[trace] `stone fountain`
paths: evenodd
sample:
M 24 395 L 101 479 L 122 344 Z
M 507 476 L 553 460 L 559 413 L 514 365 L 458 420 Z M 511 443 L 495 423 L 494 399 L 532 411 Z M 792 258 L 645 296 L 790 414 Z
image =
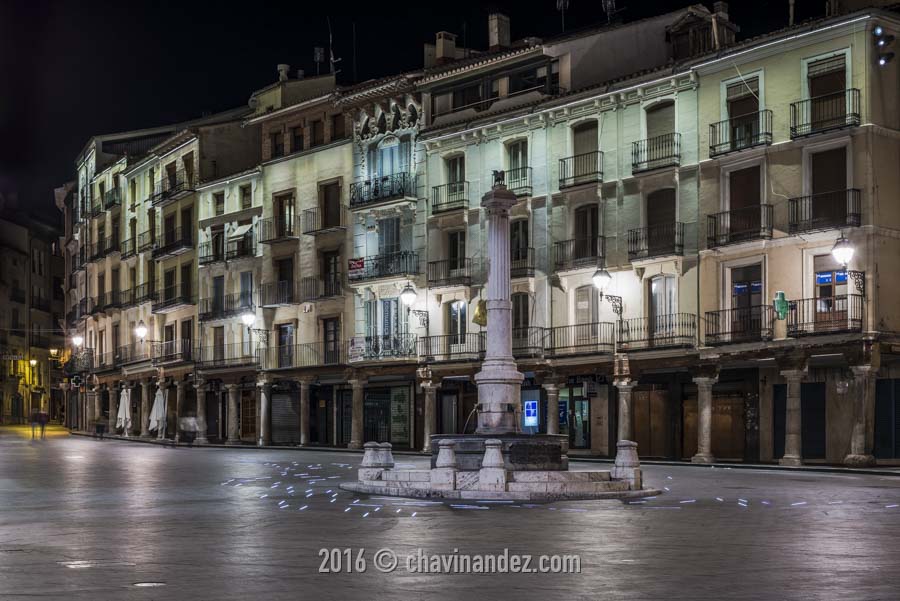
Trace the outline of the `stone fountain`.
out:
M 516 430 L 522 378 L 512 354 L 512 330 L 510 288 L 509 215 L 517 199 L 503 184 L 503 172 L 495 172 L 493 188 L 481 199 L 487 215 L 489 268 L 487 282 L 487 347 L 481 371 L 474 377 L 478 388 L 477 427 L 474 434 L 437 434 L 431 436 L 431 469 L 394 469 L 391 444 L 367 441 L 358 481 L 342 484 L 340 488 L 363 493 L 412 497 L 437 497 L 453 499 L 502 499 L 544 501 L 563 499 L 631 498 L 659 494 L 658 490 L 643 488 L 636 442 L 620 441 L 613 470 L 568 471 L 568 437 L 564 435 L 522 434 Z

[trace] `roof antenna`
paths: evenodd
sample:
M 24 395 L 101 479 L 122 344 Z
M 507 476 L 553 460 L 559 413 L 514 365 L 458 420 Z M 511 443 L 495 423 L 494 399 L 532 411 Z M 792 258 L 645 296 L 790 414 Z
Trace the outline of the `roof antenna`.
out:
M 339 58 L 335 58 L 333 48 L 333 43 L 332 30 L 330 22 L 330 17 L 326 17 L 328 27 L 329 35 L 329 45 L 330 67 L 330 71 L 332 75 L 336 75 L 341 71 L 335 68 L 337 63 L 342 60 Z
M 607 16 L 608 23 L 611 22 L 616 12 L 617 12 L 615 0 L 602 0 L 602 7 Z
M 562 32 L 565 32 L 565 12 L 569 6 L 569 0 L 557 0 L 556 5 L 557 10 L 561 13 L 562 28 Z

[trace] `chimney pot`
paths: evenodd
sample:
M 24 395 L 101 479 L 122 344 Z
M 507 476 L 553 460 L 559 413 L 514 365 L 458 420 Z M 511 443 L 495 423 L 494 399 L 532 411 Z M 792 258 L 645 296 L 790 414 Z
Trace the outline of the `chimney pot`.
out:
M 438 65 L 445 64 L 456 59 L 456 35 L 445 31 L 436 32 L 435 58 Z
M 511 43 L 510 32 L 510 20 L 507 15 L 500 13 L 491 13 L 488 18 L 489 32 L 489 51 L 495 51 L 510 47 Z
M 303 79 L 305 76 L 305 71 L 302 69 L 298 69 L 296 73 L 297 79 Z
M 287 81 L 289 78 L 290 64 L 277 64 L 278 78 L 279 81 Z

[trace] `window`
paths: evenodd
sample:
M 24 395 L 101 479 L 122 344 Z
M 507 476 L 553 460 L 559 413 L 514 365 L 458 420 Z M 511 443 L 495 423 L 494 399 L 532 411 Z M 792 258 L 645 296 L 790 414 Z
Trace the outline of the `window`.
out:
M 446 159 L 448 190 L 448 200 L 455 200 L 457 197 L 465 199 L 465 155 L 459 155 Z
M 315 120 L 310 124 L 311 134 L 311 147 L 322 145 L 325 141 L 324 128 L 324 122 L 321 120 Z
M 274 203 L 276 226 L 276 233 L 278 237 L 289 236 L 295 235 L 295 204 L 293 194 L 283 194 L 275 197 Z
M 400 217 L 393 217 L 378 220 L 378 249 L 379 255 L 384 256 L 399 252 L 401 250 L 400 231 Z
M 762 269 L 760 264 L 731 268 L 731 322 L 724 327 L 729 327 L 733 341 L 752 339 L 758 339 L 761 334 L 761 329 L 764 325 L 762 319 L 762 296 L 763 292 L 762 277 Z
M 252 202 L 252 189 L 251 185 L 247 184 L 240 187 L 240 194 L 241 210 L 245 210 L 251 208 Z
M 218 216 L 224 214 L 225 210 L 225 196 L 224 192 L 217 192 L 213 194 L 214 206 L 214 215 Z
M 589 284 L 576 289 L 575 300 L 575 321 L 576 325 L 592 324 L 599 322 L 599 296 L 594 286 Z M 588 333 L 582 328 L 577 328 L 579 336 Z
M 839 306 L 846 312 L 846 298 L 848 291 L 846 270 L 839 265 L 830 254 L 813 257 L 815 277 L 816 314 L 822 314 L 831 313 Z
M 659 256 L 665 254 L 671 254 L 674 250 L 677 242 L 676 227 L 676 192 L 673 187 L 652 192 L 647 197 L 646 209 L 647 221 L 647 229 L 646 242 L 651 256 Z
M 466 233 L 464 230 L 448 232 L 448 267 L 452 277 L 454 270 L 465 269 L 466 249 Z
M 240 303 L 241 307 L 252 307 L 253 276 L 253 271 L 244 271 L 240 273 Z
M 331 140 L 337 140 L 342 139 L 346 136 L 345 121 L 343 114 L 331 115 Z
M 761 200 L 760 165 L 733 171 L 728 174 L 728 199 L 730 240 L 736 241 L 758 237 L 762 225 L 760 205 Z
M 846 86 L 846 74 L 845 55 L 840 55 L 808 63 L 807 69 L 808 81 L 808 92 L 810 100 L 809 115 L 811 131 L 816 131 L 844 125 L 846 121 L 848 108 L 845 92 Z
M 192 295 L 192 280 L 191 276 L 192 272 L 192 263 L 186 263 L 181 266 L 181 294 L 183 299 L 189 300 Z
M 808 229 L 818 229 L 841 226 L 848 224 L 850 197 L 848 193 L 847 148 L 843 146 L 838 148 L 815 153 L 810 156 L 810 179 L 812 199 L 799 205 L 801 222 L 807 222 Z
M 525 259 L 529 245 L 528 219 L 520 219 L 513 221 L 510 225 L 510 241 L 511 257 L 513 261 Z
M 572 258 L 577 261 L 587 259 L 600 257 L 599 222 L 599 206 L 595 204 L 578 207 L 574 213 L 574 235 L 575 240 Z
M 301 126 L 291 127 L 291 152 L 297 152 L 303 150 L 304 146 L 303 139 L 303 130 Z
M 511 294 L 512 312 L 512 319 L 513 337 L 518 338 L 523 337 L 523 330 L 529 327 L 530 323 L 529 302 L 529 294 L 522 292 Z
M 340 226 L 341 216 L 341 188 L 339 182 L 332 182 L 320 186 L 321 220 L 321 228 L 330 228 Z
M 271 157 L 274 158 L 280 157 L 284 155 L 284 144 L 283 137 L 281 132 L 270 133 L 270 145 Z
M 224 326 L 213 327 L 213 359 L 217 361 L 221 361 L 225 359 L 225 337 Z
M 653 105 L 646 110 L 646 124 L 647 138 L 651 139 L 674 133 L 675 129 L 675 104 L 671 101 L 664 101 Z
M 475 105 L 482 100 L 482 87 L 481 83 L 477 83 L 452 91 L 452 110 L 461 110 Z M 480 106 L 475 107 L 480 109 Z
M 573 152 L 576 157 L 581 156 L 598 151 L 598 128 L 597 121 L 591 120 L 577 125 L 572 129 L 573 139 Z M 577 160 L 575 167 L 575 176 L 591 173 L 596 173 L 598 170 L 598 166 L 585 159 L 582 166 Z
M 467 311 L 466 301 L 462 300 L 447 303 L 448 333 L 450 337 L 450 344 L 465 344 L 467 323 L 466 315 Z
M 527 170 L 528 162 L 527 141 L 520 140 L 507 145 L 507 154 L 508 176 L 510 180 L 509 187 L 512 188 L 518 187 L 515 184 L 516 180 L 524 178 Z
M 650 331 L 654 337 L 664 336 L 673 334 L 673 327 L 675 323 L 674 314 L 677 313 L 676 277 L 667 275 L 660 275 L 652 278 L 650 282 L 650 305 L 649 309 L 651 326 Z
M 129 183 L 130 196 L 132 204 L 134 204 L 138 202 L 137 195 L 137 189 L 136 185 L 137 183 L 135 179 L 131 179 Z

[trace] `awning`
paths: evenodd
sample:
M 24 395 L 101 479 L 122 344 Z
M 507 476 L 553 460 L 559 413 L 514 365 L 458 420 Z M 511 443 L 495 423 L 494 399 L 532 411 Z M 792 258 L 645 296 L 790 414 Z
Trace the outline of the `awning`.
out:
M 252 224 L 239 225 L 234 231 L 229 234 L 229 239 L 233 239 L 242 238 L 249 232 L 252 227 Z

